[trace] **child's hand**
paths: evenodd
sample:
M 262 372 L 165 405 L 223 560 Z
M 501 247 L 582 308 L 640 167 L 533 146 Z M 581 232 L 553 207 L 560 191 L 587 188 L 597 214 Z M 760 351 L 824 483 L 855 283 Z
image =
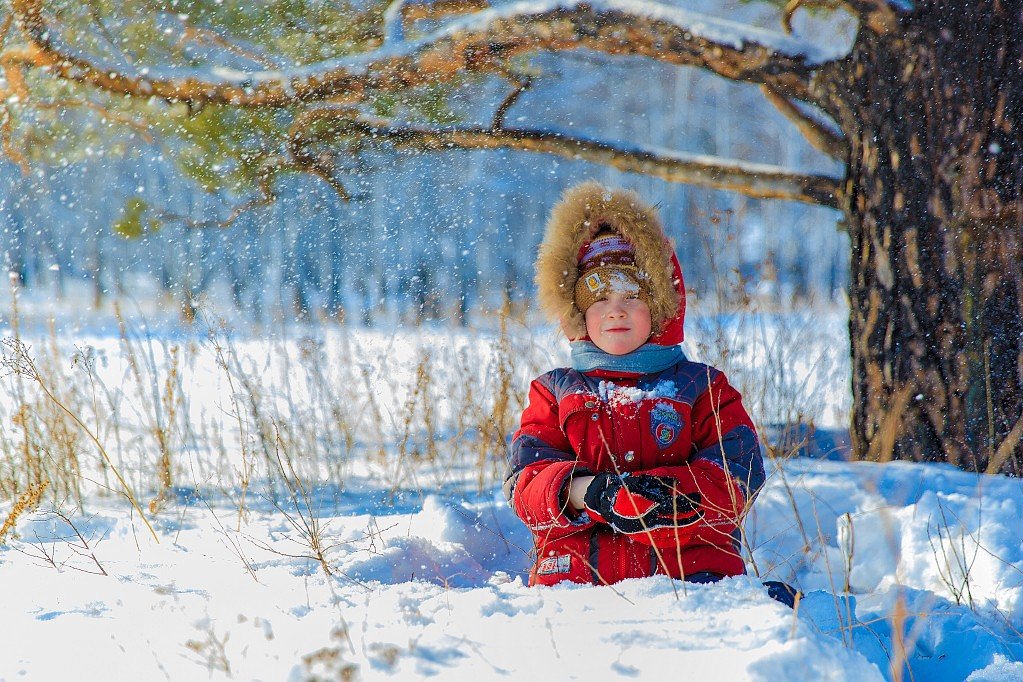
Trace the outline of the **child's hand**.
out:
M 599 520 L 603 521 L 620 533 L 634 534 L 662 528 L 679 528 L 693 525 L 702 518 L 704 512 L 700 509 L 701 497 L 696 491 L 684 494 L 673 485 L 675 481 L 668 477 L 603 473 L 594 477 L 586 488 L 584 499 L 586 509 Z

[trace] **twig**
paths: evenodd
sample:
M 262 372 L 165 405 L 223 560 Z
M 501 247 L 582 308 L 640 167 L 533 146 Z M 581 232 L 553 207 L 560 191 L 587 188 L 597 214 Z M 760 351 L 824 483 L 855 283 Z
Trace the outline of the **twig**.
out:
M 789 0 L 784 7 L 781 22 L 786 33 L 790 34 L 793 32 L 792 25 L 792 18 L 796 10 L 803 4 L 804 0 Z
M 844 137 L 829 129 L 820 121 L 816 120 L 808 115 L 791 100 L 780 93 L 769 85 L 762 85 L 761 90 L 767 100 L 781 113 L 796 126 L 799 131 L 814 148 L 834 158 L 842 159 L 848 152 L 848 144 Z
M 504 99 L 498 107 L 491 122 L 491 130 L 497 130 L 503 127 L 505 117 L 509 109 L 532 84 L 532 77 L 527 75 L 517 79 L 513 89 Z
M 52 513 L 65 522 L 74 532 L 81 544 L 80 548 L 72 543 L 68 543 L 72 550 L 82 556 L 88 556 L 96 566 L 100 574 L 104 576 L 108 576 L 108 574 L 96 556 L 88 542 L 68 515 L 59 509 L 55 509 Z

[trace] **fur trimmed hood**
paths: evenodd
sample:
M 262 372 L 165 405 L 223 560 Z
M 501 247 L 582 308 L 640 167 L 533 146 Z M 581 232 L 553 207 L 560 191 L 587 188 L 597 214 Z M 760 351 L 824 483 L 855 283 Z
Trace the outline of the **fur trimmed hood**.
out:
M 609 226 L 633 244 L 637 269 L 646 277 L 653 333 L 649 342 L 661 345 L 676 345 L 683 340 L 683 324 L 685 305 L 685 291 L 680 268 L 670 241 L 666 237 L 656 210 L 632 191 L 607 188 L 594 180 L 567 189 L 552 210 L 536 262 L 536 277 L 540 307 L 551 320 L 560 323 L 569 340 L 586 338 L 584 315 L 575 304 L 574 293 L 579 274 L 578 265 L 580 252 L 592 239 L 602 225 Z

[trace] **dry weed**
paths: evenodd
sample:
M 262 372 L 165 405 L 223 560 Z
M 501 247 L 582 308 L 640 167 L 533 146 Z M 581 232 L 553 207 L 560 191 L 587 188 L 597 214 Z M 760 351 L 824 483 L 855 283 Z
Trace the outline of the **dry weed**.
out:
M 40 503 L 42 496 L 50 482 L 44 480 L 40 483 L 32 484 L 19 496 L 0 529 L 0 545 L 4 544 L 9 533 L 13 531 L 20 516 L 26 512 L 36 508 Z

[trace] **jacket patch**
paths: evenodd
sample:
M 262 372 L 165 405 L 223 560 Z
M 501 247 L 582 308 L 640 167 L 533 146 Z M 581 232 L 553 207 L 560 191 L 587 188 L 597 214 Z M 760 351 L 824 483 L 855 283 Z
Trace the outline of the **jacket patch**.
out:
M 681 415 L 670 403 L 658 402 L 653 407 L 650 413 L 650 423 L 651 431 L 660 449 L 664 449 L 674 443 L 682 431 L 683 424 Z
M 537 575 L 565 574 L 571 572 L 571 555 L 562 555 L 546 558 L 538 564 Z

